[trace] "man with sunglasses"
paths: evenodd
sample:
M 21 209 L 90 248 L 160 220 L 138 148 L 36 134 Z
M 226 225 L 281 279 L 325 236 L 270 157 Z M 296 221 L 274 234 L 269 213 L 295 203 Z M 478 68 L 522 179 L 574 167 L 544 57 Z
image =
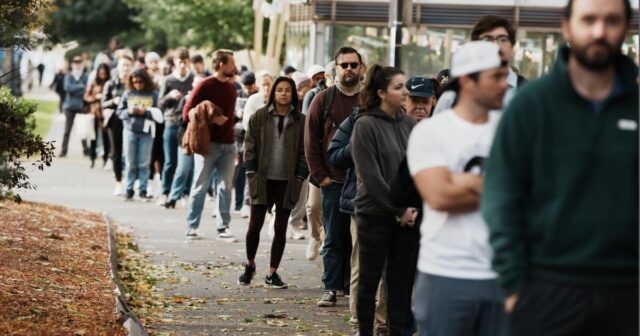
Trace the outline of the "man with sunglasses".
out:
M 488 15 L 480 18 L 474 26 L 471 32 L 471 41 L 477 41 L 481 40 L 497 44 L 501 53 L 502 59 L 510 63 L 513 58 L 516 34 L 516 30 L 506 18 L 500 16 Z M 507 107 L 508 103 L 515 94 L 518 87 L 527 80 L 518 74 L 511 68 L 507 81 L 508 89 L 503 99 L 503 108 Z M 453 90 L 449 90 L 445 87 L 445 91 L 439 98 L 433 113 L 434 115 L 451 108 L 456 102 L 456 94 Z
M 341 47 L 335 54 L 334 59 L 336 66 L 337 81 L 334 86 L 317 94 L 311 104 L 307 113 L 305 136 L 304 143 L 306 156 L 312 177 L 311 182 L 320 188 L 322 207 L 322 218 L 325 237 L 322 253 L 324 269 L 322 280 L 326 291 L 318 302 L 318 306 L 334 306 L 336 302 L 336 292 L 348 290 L 349 263 L 351 246 L 350 227 L 350 215 L 340 212 L 340 199 L 341 191 L 345 181 L 346 172 L 334 168 L 327 160 L 327 148 L 338 127 L 351 113 L 358 100 L 360 85 L 360 78 L 365 68 L 360 54 L 354 49 L 350 47 Z

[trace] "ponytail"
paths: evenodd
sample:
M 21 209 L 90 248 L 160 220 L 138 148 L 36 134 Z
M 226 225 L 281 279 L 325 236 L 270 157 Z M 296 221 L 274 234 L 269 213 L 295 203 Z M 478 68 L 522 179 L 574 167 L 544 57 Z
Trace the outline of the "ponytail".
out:
M 377 95 L 378 90 L 386 90 L 390 83 L 393 77 L 399 74 L 405 74 L 401 69 L 394 67 L 385 67 L 379 64 L 372 64 L 367 70 L 364 83 L 359 97 L 360 99 L 360 105 L 368 110 L 380 105 L 381 103 L 380 97 Z

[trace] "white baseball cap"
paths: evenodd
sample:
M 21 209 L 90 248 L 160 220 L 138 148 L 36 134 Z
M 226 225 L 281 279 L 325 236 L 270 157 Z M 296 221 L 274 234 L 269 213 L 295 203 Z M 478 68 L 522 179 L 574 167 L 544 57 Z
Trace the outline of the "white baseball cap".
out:
M 499 47 L 494 43 L 483 41 L 472 41 L 465 44 L 455 52 L 452 58 L 450 71 L 451 77 L 456 78 L 466 75 L 500 67 L 502 61 L 500 55 Z
M 316 74 L 319 73 L 323 73 L 323 75 L 325 71 L 325 67 L 320 65 L 315 64 L 317 65 L 312 65 L 307 71 L 306 75 L 311 78 Z

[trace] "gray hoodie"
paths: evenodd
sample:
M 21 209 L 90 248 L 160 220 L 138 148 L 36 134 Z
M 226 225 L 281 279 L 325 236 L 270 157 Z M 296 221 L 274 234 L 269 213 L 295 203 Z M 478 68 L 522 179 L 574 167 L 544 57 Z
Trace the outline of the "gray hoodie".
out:
M 395 178 L 400 164 L 406 153 L 407 144 L 410 133 L 416 121 L 403 112 L 399 113 L 395 118 L 390 117 L 378 107 L 358 115 L 351 138 L 352 157 L 355 165 L 357 180 L 357 192 L 354 202 L 356 214 L 378 215 L 385 216 L 401 216 L 405 209 L 399 209 L 394 207 L 389 197 L 390 191 L 390 184 Z

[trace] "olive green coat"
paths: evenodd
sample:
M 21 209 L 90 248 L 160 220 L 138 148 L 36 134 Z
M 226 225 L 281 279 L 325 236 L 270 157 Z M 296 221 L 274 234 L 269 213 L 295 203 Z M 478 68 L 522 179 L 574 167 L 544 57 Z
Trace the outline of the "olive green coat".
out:
M 267 171 L 269 163 L 269 142 L 275 129 L 274 125 L 273 110 L 265 106 L 254 113 L 250 119 L 244 142 L 244 161 L 252 204 L 267 204 Z M 288 180 L 287 188 L 282 206 L 287 209 L 293 209 L 298 200 L 302 183 L 307 177 L 309 173 L 308 167 L 304 153 L 304 134 L 305 116 L 293 108 L 284 127 L 284 143 L 286 156 L 281 159 L 285 160 Z

